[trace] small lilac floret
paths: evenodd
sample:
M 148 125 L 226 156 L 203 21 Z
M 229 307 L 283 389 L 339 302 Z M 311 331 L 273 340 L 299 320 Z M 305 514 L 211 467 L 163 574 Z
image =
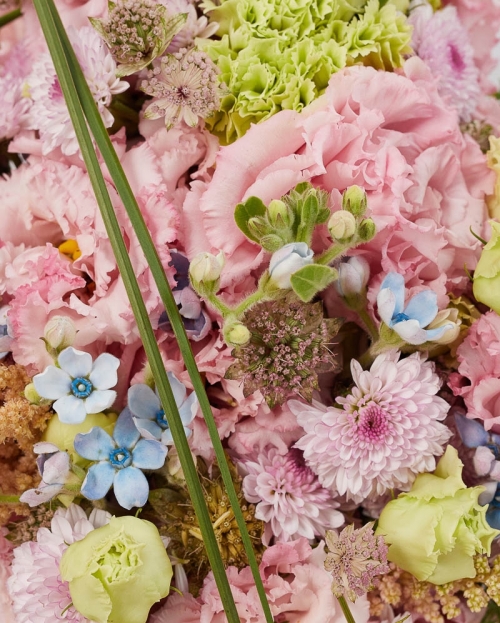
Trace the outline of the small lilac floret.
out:
M 104 353 L 98 356 L 93 363 L 91 354 L 68 347 L 61 352 L 58 357 L 58 367 L 50 365 L 42 373 L 37 375 L 32 379 L 36 390 L 42 398 L 55 400 L 53 407 L 58 415 L 61 422 L 69 424 L 78 424 L 83 422 L 88 414 L 99 413 L 112 406 L 116 398 L 116 392 L 110 389 L 117 384 L 117 370 L 120 364 L 119 359 L 108 353 Z
M 102 499 L 113 485 L 117 501 L 124 508 L 141 507 L 146 504 L 149 492 L 149 484 L 142 470 L 154 470 L 163 467 L 167 453 L 167 448 L 156 440 L 142 439 L 134 423 L 130 410 L 126 408 L 121 413 L 116 423 L 112 438 L 102 427 L 93 427 L 90 432 L 76 435 L 74 443 L 76 452 L 81 456 L 96 463 L 90 467 L 81 489 L 81 494 L 91 500 Z
M 128 405 L 133 417 L 135 424 L 142 435 L 147 439 L 153 439 L 160 440 L 163 445 L 173 445 L 173 439 L 167 417 L 162 407 L 158 394 L 145 384 L 135 384 L 128 390 Z M 188 427 L 193 420 L 198 409 L 198 400 L 194 391 L 188 397 L 185 385 L 178 380 L 172 372 L 168 372 L 168 377 L 180 415 L 187 439 L 192 433 Z
M 446 323 L 436 329 L 425 329 L 436 317 L 438 310 L 436 293 L 430 289 L 424 290 L 413 296 L 405 307 L 405 284 L 404 277 L 397 273 L 391 272 L 386 276 L 381 285 L 377 299 L 378 311 L 381 318 L 386 325 L 392 329 L 408 344 L 417 345 L 441 338 L 446 332 L 454 327 L 453 323 Z
M 57 496 L 63 489 L 70 471 L 70 457 L 66 452 L 60 451 L 56 445 L 46 442 L 35 443 L 33 448 L 34 452 L 38 455 L 37 464 L 42 481 L 37 488 L 25 491 L 20 497 L 20 501 L 28 504 L 33 507 L 46 502 Z

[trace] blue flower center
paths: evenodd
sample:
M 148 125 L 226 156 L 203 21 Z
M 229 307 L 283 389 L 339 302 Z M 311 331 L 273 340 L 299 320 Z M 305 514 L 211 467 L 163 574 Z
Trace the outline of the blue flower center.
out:
M 132 456 L 129 450 L 123 447 L 113 450 L 109 455 L 109 460 L 113 467 L 120 469 L 127 467 L 131 464 L 132 460 Z
M 410 319 L 407 315 L 402 312 L 401 312 L 392 317 L 392 323 L 395 324 L 400 322 L 405 321 L 411 320 Z
M 156 414 L 156 422 L 160 427 L 163 431 L 169 428 L 169 425 L 165 415 L 164 409 L 160 409 Z
M 498 446 L 496 444 L 492 443 L 488 443 L 487 442 L 486 447 L 491 450 L 494 455 L 495 460 L 500 460 L 500 450 Z
M 74 396 L 78 398 L 86 398 L 91 394 L 93 390 L 93 386 L 91 382 L 87 379 L 82 377 L 76 377 L 71 384 L 71 390 Z

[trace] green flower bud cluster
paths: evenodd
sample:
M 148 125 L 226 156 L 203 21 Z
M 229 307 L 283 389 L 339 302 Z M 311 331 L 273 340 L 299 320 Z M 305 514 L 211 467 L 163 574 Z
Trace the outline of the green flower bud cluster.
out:
M 391 70 L 402 65 L 405 55 L 410 53 L 411 29 L 404 14 L 400 13 L 394 2 L 375 0 L 299 0 L 293 3 L 288 0 L 223 0 L 216 2 L 205 0 L 204 9 L 211 20 L 219 23 L 218 35 L 221 40 L 200 40 L 199 44 L 221 70 L 220 79 L 229 88 L 222 100 L 220 110 L 207 120 L 208 125 L 224 144 L 231 143 L 246 132 L 252 124 L 259 122 L 284 109 L 300 111 L 325 91 L 331 75 L 343 68 L 358 62 L 380 69 Z
M 375 224 L 371 218 L 363 218 L 367 208 L 367 201 L 366 192 L 358 186 L 351 186 L 344 192 L 342 200 L 342 210 L 336 212 L 332 214 L 328 222 L 328 229 L 333 240 L 343 244 L 348 244 L 353 245 L 367 242 L 373 238 L 376 232 L 376 228 Z

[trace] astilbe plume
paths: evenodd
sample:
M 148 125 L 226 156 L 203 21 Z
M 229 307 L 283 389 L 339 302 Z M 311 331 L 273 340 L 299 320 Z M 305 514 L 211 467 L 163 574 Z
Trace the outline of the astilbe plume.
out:
M 243 380 L 245 397 L 259 389 L 272 409 L 276 404 L 282 404 L 292 393 L 310 401 L 314 390 L 318 388 L 318 373 L 334 370 L 336 365 L 332 354 L 328 348 L 339 328 L 340 322 L 335 319 L 324 319 L 322 303 L 306 304 L 289 297 L 278 300 L 261 303 L 250 309 L 245 315 L 243 321 L 251 333 L 251 340 L 244 346 L 235 348 L 232 354 L 237 360 L 227 371 L 226 378 Z
M 382 536 L 375 536 L 373 529 L 374 522 L 370 522 L 359 529 L 355 529 L 353 524 L 349 524 L 340 534 L 329 530 L 326 535 L 326 543 L 328 550 L 324 565 L 326 570 L 330 572 L 333 578 L 332 591 L 336 597 L 346 597 L 352 602 L 372 589 L 375 576 L 386 574 L 389 570 L 387 559 L 388 547 Z
M 145 118 L 156 119 L 164 116 L 167 129 L 183 120 L 190 126 L 196 125 L 199 119 L 208 117 L 220 107 L 221 86 L 218 80 L 219 70 L 206 54 L 194 49 L 188 50 L 184 48 L 178 52 L 164 56 L 156 67 L 148 72 L 148 78 L 141 83 L 141 88 L 144 92 L 153 97 L 153 102 L 148 105 L 145 111 Z

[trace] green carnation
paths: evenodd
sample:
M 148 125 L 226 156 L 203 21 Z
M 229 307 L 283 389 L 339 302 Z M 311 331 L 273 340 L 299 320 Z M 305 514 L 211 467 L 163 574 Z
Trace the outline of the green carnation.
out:
M 419 474 L 409 492 L 400 494 L 398 498 L 388 503 L 383 510 L 378 523 L 377 534 L 382 535 L 389 546 L 388 559 L 415 576 L 419 580 L 439 585 L 465 578 L 473 578 L 477 575 L 473 560 L 476 554 L 489 554 L 492 541 L 500 532 L 491 528 L 486 521 L 487 506 L 479 506 L 478 497 L 485 487 L 466 488 L 461 476 L 463 466 L 454 447 L 448 446 L 434 473 Z
M 473 289 L 474 296 L 478 301 L 487 305 L 496 312 L 500 314 L 500 223 L 493 221 L 489 221 L 491 228 L 492 235 L 489 241 L 484 247 L 480 258 L 474 272 Z
M 83 540 L 74 543 L 65 551 L 61 560 L 60 569 L 61 578 L 68 582 L 73 605 L 84 616 L 97 623 L 145 623 L 152 605 L 168 594 L 172 575 L 172 567 L 163 543 L 156 527 L 152 523 L 130 516 L 111 519 L 109 524 L 90 532 Z
M 301 110 L 324 92 L 332 74 L 348 65 L 359 62 L 381 69 L 390 70 L 401 65 L 405 54 L 410 53 L 411 30 L 404 15 L 390 2 L 380 6 L 379 0 L 370 0 L 366 3 L 362 0 L 320 0 L 291 2 L 287 0 L 223 0 L 219 6 L 207 1 L 204 9 L 211 19 L 220 24 L 218 31 L 219 40 L 199 40 L 198 45 L 206 51 L 221 71 L 220 79 L 227 87 L 227 93 L 222 99 L 220 110 L 207 121 L 209 127 L 225 143 L 230 143 L 247 131 L 251 124 L 264 120 L 283 109 Z

